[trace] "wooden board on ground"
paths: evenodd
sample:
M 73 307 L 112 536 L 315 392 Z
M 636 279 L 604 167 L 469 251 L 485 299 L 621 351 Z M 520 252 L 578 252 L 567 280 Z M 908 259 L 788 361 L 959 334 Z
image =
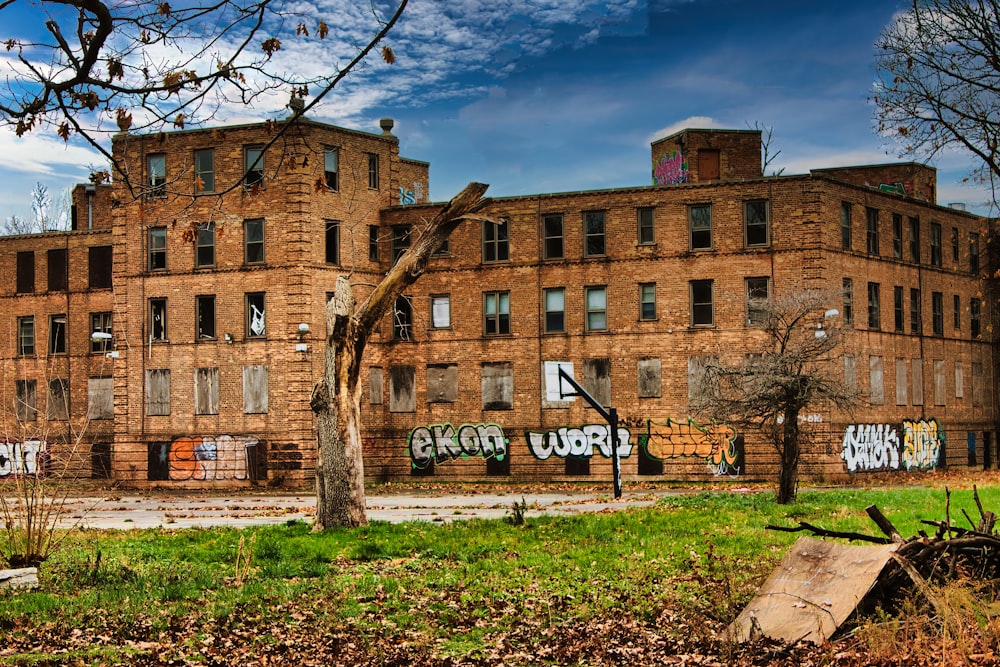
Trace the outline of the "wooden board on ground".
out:
M 738 642 L 756 638 L 756 633 L 775 639 L 792 643 L 802 640 L 820 645 L 835 632 L 870 591 L 899 544 L 856 546 L 802 536 L 794 545 L 751 602 L 730 626 L 729 631 Z
M 38 587 L 37 568 L 33 567 L 25 568 L 0 570 L 0 589 L 33 588 Z

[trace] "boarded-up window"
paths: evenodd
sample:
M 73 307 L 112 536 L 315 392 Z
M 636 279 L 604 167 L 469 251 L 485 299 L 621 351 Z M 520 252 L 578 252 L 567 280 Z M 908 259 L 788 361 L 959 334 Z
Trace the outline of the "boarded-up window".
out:
M 720 177 L 720 151 L 717 149 L 698 149 L 698 178 L 699 182 L 703 182 L 711 180 L 718 180 Z
M 427 366 L 427 402 L 457 402 L 458 390 L 458 379 L 457 364 L 433 364 Z
M 484 410 L 506 410 L 513 409 L 514 382 L 513 375 L 513 365 L 509 362 L 498 362 L 496 363 L 483 363 L 481 373 L 482 406 Z
M 638 398 L 652 398 L 661 397 L 662 391 L 661 360 L 657 358 L 638 359 Z
M 852 392 L 857 391 L 857 365 L 856 358 L 852 355 L 844 355 L 844 379 L 846 388 Z
M 147 369 L 145 383 L 145 392 L 146 414 L 150 416 L 166 416 L 170 414 L 170 369 Z
M 89 278 L 89 287 L 93 289 L 112 288 L 112 269 L 113 251 L 112 246 L 97 246 L 89 248 L 89 260 L 88 264 Z
M 194 373 L 194 406 L 196 415 L 213 415 L 218 414 L 219 396 L 219 368 L 197 368 Z
M 964 398 L 964 372 L 962 364 L 959 362 L 955 362 L 954 372 L 955 374 L 955 398 Z
M 389 371 L 389 406 L 390 412 L 414 412 L 416 407 L 415 394 L 415 366 L 390 366 Z
M 69 395 L 68 384 L 67 379 L 57 378 L 49 381 L 48 385 L 47 416 L 48 420 L 67 420 L 69 415 L 68 403 Z
M 374 405 L 381 405 L 383 402 L 383 382 L 384 376 L 382 367 L 371 367 L 369 370 L 369 402 Z
M 908 384 L 907 369 L 908 365 L 906 359 L 896 359 L 895 366 L 895 383 L 896 405 L 901 406 L 907 405 L 908 397 Z
M 35 289 L 35 274 L 34 251 L 18 251 L 16 258 L 16 293 L 33 293 Z
M 266 414 L 269 408 L 268 399 L 268 365 L 252 365 L 243 367 L 243 381 L 244 413 L 249 414 Z
M 91 477 L 96 478 L 107 479 L 111 477 L 111 443 L 107 442 L 94 442 L 91 447 Z
M 983 382 L 984 378 L 983 369 L 983 364 L 980 362 L 972 362 L 972 405 L 978 407 L 983 405 Z
M 48 291 L 63 291 L 67 289 L 68 283 L 68 257 L 66 249 L 53 249 L 48 251 L 47 255 L 48 265 Z
M 15 380 L 15 411 L 16 417 L 19 421 L 24 422 L 35 421 L 37 418 L 37 389 L 36 380 Z
M 598 359 L 586 359 L 582 361 L 582 385 L 599 404 L 606 406 L 611 406 L 611 363 L 609 358 L 600 358 Z
M 870 366 L 870 401 L 871 405 L 884 405 L 884 376 L 883 361 L 882 356 L 869 356 Z
M 713 356 L 697 356 L 688 358 L 688 398 L 689 402 L 694 402 L 700 391 L 701 382 L 707 366 L 716 362 L 717 358 Z
M 923 368 L 921 359 L 914 359 L 911 361 L 912 395 L 912 405 L 923 405 L 924 400 L 923 383 Z
M 88 380 L 88 417 L 93 420 L 104 419 L 114 419 L 114 396 L 113 377 L 95 377 Z
M 933 364 L 935 395 L 935 405 L 940 406 L 946 405 L 946 387 L 945 364 L 944 360 L 934 360 Z

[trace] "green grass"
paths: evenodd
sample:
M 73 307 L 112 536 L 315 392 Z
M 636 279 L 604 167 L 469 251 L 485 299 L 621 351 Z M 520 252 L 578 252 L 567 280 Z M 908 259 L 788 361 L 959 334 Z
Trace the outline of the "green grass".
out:
M 357 650 L 374 657 L 402 647 L 436 656 L 485 656 L 500 636 L 518 635 L 543 645 L 547 629 L 622 617 L 654 626 L 668 613 L 684 613 L 724 625 L 739 612 L 798 535 L 765 530 L 767 524 L 793 526 L 803 520 L 829 529 L 877 533 L 863 508 L 875 503 L 906 537 L 921 530 L 920 519 L 944 519 L 945 490 L 932 488 L 851 489 L 801 493 L 797 503 L 778 507 L 770 493 L 704 493 L 666 498 L 654 507 L 610 514 L 531 518 L 523 525 L 476 519 L 451 523 L 374 524 L 357 530 L 335 529 L 316 534 L 302 522 L 246 530 L 210 529 L 77 532 L 41 569 L 39 590 L 0 594 L 0 632 L 19 637 L 46 635 L 52 643 L 33 653 L 28 639 L 0 656 L 0 664 L 45 664 L 42 655 L 54 647 L 79 653 L 82 663 L 130 664 L 134 641 L 164 641 L 183 658 L 197 662 L 211 651 L 204 637 L 249 635 L 248 651 L 269 651 L 308 630 L 329 638 L 352 636 Z M 954 524 L 967 526 L 960 509 L 979 517 L 969 489 L 952 492 L 951 515 Z M 241 536 L 252 549 L 251 569 L 244 585 L 236 585 L 236 565 Z M 987 509 L 1000 506 L 1000 486 L 979 489 Z M 87 645 L 87 636 L 105 637 L 100 647 Z M 666 624 L 664 634 L 693 632 Z

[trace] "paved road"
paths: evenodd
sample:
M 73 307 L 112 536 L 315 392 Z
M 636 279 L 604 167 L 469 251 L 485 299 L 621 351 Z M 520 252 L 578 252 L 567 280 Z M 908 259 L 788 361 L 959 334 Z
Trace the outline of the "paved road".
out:
M 169 495 L 116 495 L 105 498 L 71 498 L 66 502 L 64 523 L 77 523 L 80 527 L 123 529 L 163 527 L 174 528 L 225 525 L 237 527 L 283 523 L 290 520 L 311 520 L 315 512 L 315 499 L 310 495 L 263 495 L 235 494 L 231 496 Z M 622 499 L 614 500 L 612 493 L 570 491 L 527 493 L 490 490 L 482 493 L 408 492 L 368 496 L 367 503 L 369 520 L 394 522 L 415 521 L 434 521 L 443 522 L 474 518 L 501 518 L 511 513 L 513 504 L 523 501 L 529 506 L 524 516 L 553 515 L 615 511 L 625 508 L 651 505 L 661 496 L 680 493 L 668 490 L 624 492 Z

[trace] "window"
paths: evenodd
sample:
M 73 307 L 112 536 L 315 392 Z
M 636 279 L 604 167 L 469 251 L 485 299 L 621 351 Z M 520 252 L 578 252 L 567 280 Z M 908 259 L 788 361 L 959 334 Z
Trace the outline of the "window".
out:
M 909 220 L 910 242 L 910 261 L 916 263 L 920 263 L 920 222 L 918 217 L 910 217 Z
M 641 358 L 637 360 L 637 394 L 638 398 L 658 398 L 662 396 L 662 361 L 658 358 Z
M 766 324 L 767 318 L 767 307 L 769 300 L 769 277 L 753 277 L 745 279 L 745 284 L 747 301 L 746 320 L 747 325 L 754 326 L 758 326 Z
M 841 248 L 847 250 L 852 250 L 852 205 L 848 202 L 841 202 Z
M 866 250 L 869 255 L 879 255 L 879 246 L 878 209 L 866 207 L 866 221 L 867 225 L 866 244 Z
M 245 189 L 249 189 L 255 186 L 262 187 L 264 179 L 265 158 L 263 146 L 248 146 L 244 147 L 244 185 Z
M 853 325 L 853 281 L 849 278 L 843 278 L 843 315 L 845 325 Z
M 942 266 L 942 231 L 940 223 L 931 222 L 930 227 L 931 237 L 930 242 L 931 256 L 930 261 L 932 266 Z
M 32 293 L 35 291 L 35 264 L 33 251 L 18 251 L 16 258 L 16 294 Z
M 213 222 L 209 222 L 198 225 L 198 231 L 196 241 L 196 255 L 195 264 L 196 268 L 203 267 L 210 267 L 215 265 L 215 228 Z
M 977 297 L 972 297 L 970 301 L 970 332 L 973 339 L 978 339 L 981 335 L 981 299 Z
M 267 414 L 269 409 L 268 378 L 269 370 L 267 365 L 251 365 L 243 367 L 243 386 L 244 414 Z
M 450 327 L 450 295 L 446 294 L 444 295 L 433 295 L 430 297 L 431 307 L 431 322 L 432 328 L 442 329 Z
M 951 232 L 951 239 L 952 261 L 957 264 L 959 261 L 959 231 L 957 227 L 952 227 Z
M 903 217 L 899 214 L 892 214 L 892 221 L 893 249 L 893 257 L 897 259 L 902 259 L 903 255 Z M 913 219 L 911 217 L 911 225 Z M 912 245 L 912 237 L 911 242 Z
M 340 228 L 340 221 L 328 220 L 325 223 L 325 262 L 328 264 L 339 264 Z
M 113 250 L 112 246 L 94 246 L 89 248 L 88 253 L 88 281 L 90 289 L 106 289 L 112 287 L 112 272 Z
M 376 225 L 369 225 L 369 242 L 368 246 L 369 252 L 369 261 L 374 262 L 378 262 L 380 257 L 379 248 L 379 227 Z
M 67 322 L 66 314 L 56 314 L 49 317 L 49 337 L 48 354 L 64 354 L 68 351 L 66 347 L 67 341 L 67 334 L 66 330 Z
M 585 239 L 584 250 L 585 256 L 601 256 L 606 253 L 605 230 L 605 211 L 591 211 L 583 213 L 584 221 L 584 235 Z
M 894 286 L 894 330 L 898 332 L 904 332 L 904 327 L 905 314 L 904 309 L 904 289 L 900 286 Z
M 744 202 L 744 221 L 745 243 L 746 247 L 765 246 L 770 243 L 769 230 L 769 208 L 767 199 Z
M 943 335 L 944 331 L 943 296 L 942 292 L 932 292 L 932 329 L 934 335 Z
M 868 282 L 868 327 L 872 329 L 880 329 L 880 287 L 879 283 Z
M 640 320 L 651 320 L 656 319 L 657 315 L 656 300 L 656 283 L 643 283 L 639 285 L 640 307 Z
M 426 371 L 427 399 L 428 403 L 455 403 L 458 399 L 458 365 L 453 363 L 446 364 L 427 364 Z
M 217 415 L 219 406 L 219 368 L 196 368 L 194 376 L 194 414 L 199 415 Z
M 690 250 L 708 250 L 713 247 L 712 232 L 712 208 L 710 204 L 703 204 L 699 205 L 693 205 L 689 207 Z
M 691 316 L 691 321 L 693 326 L 714 326 L 713 290 L 713 280 L 696 280 L 690 282 Z
M 482 410 L 513 410 L 514 385 L 513 366 L 512 362 L 483 362 L 481 369 Z
M 147 416 L 170 416 L 170 369 L 147 369 L 145 380 L 145 408 Z
M 339 164 L 339 150 L 336 148 L 327 148 L 324 152 L 324 179 L 326 187 L 335 191 L 339 188 L 338 180 Z
M 393 340 L 412 340 L 413 318 L 412 303 L 409 297 L 405 296 L 400 296 L 395 300 L 392 313 L 393 323 L 392 321 Z
M 166 155 L 161 153 L 159 154 L 152 154 L 147 156 L 149 196 L 153 197 L 162 197 L 166 195 Z
M 66 248 L 60 249 L 52 249 L 47 252 L 48 271 L 48 291 L 65 291 L 68 287 L 68 256 Z
M 416 411 L 415 366 L 389 366 L 389 412 L 412 412 Z
M 895 386 L 896 400 L 895 402 L 897 406 L 904 406 L 908 404 L 908 363 L 906 359 L 900 358 L 895 359 Z
M 15 411 L 16 419 L 21 422 L 32 422 L 37 420 L 37 387 L 36 380 L 15 380 Z
M 112 326 L 113 318 L 111 312 L 99 312 L 95 313 L 91 313 L 90 320 L 91 341 L 90 348 L 92 353 L 103 353 L 113 349 L 113 331 Z M 108 336 L 93 337 L 94 333 L 105 334 Z
M 484 292 L 484 331 L 486 335 L 510 334 L 510 298 L 509 292 Z
M 391 248 L 393 265 L 394 265 L 410 246 L 410 240 L 411 229 L 409 225 L 395 225 L 392 227 Z
M 980 258 L 979 235 L 978 233 L 973 232 L 969 234 L 969 260 L 970 272 L 973 274 L 978 274 L 980 270 Z
M 509 222 L 507 218 L 502 218 L 499 222 L 484 221 L 482 227 L 483 246 L 482 251 L 483 262 L 509 261 Z
M 654 207 L 639 207 L 637 211 L 638 237 L 638 243 L 645 245 L 653 244 L 655 242 L 654 235 Z
M 912 334 L 922 334 L 922 318 L 921 297 L 920 290 L 915 288 L 910 288 L 910 329 Z
M 196 339 L 200 340 L 207 339 L 214 339 L 216 336 L 216 300 L 214 295 L 196 296 Z
M 914 406 L 923 405 L 923 370 L 922 359 L 911 359 L 911 380 L 912 384 L 911 391 L 911 401 Z
M 379 182 L 379 156 L 374 153 L 370 153 L 367 155 L 368 163 L 368 185 L 370 189 L 377 189 L 380 187 Z
M 250 338 L 261 338 L 266 337 L 266 323 L 265 292 L 257 292 L 245 294 L 246 312 L 246 336 Z
M 565 292 L 564 288 L 551 288 L 544 290 L 545 326 L 545 332 L 565 332 Z
M 605 331 L 608 329 L 607 310 L 607 296 L 606 287 L 589 287 L 585 289 L 586 311 L 586 331 Z
M 954 329 L 959 330 L 961 327 L 961 303 L 959 295 L 953 295 L 953 325 Z
M 214 149 L 203 149 L 194 151 L 194 160 L 195 192 L 200 193 L 214 192 L 215 188 L 214 177 Z
M 263 219 L 244 220 L 244 249 L 245 255 L 244 260 L 246 264 L 263 264 L 265 259 L 264 221 Z
M 148 231 L 148 268 L 150 271 L 165 270 L 167 267 L 166 254 L 166 226 L 158 226 L 156 227 L 150 227 Z
M 164 298 L 152 298 L 149 300 L 150 316 L 150 339 L 154 341 L 167 341 L 167 300 Z
M 69 416 L 69 390 L 68 381 L 63 378 L 57 378 L 48 381 L 47 415 L 47 419 L 52 420 L 67 420 Z
M 873 355 L 869 357 L 870 367 L 870 394 L 869 399 L 871 405 L 884 405 L 884 377 L 883 360 L 881 356 L 875 356 Z
M 35 329 L 33 316 L 25 316 L 17 318 L 18 332 L 18 341 L 17 343 L 19 356 L 30 356 L 35 354 Z
M 544 254 L 544 259 L 555 259 L 564 257 L 563 222 L 563 217 L 560 213 L 543 216 Z

